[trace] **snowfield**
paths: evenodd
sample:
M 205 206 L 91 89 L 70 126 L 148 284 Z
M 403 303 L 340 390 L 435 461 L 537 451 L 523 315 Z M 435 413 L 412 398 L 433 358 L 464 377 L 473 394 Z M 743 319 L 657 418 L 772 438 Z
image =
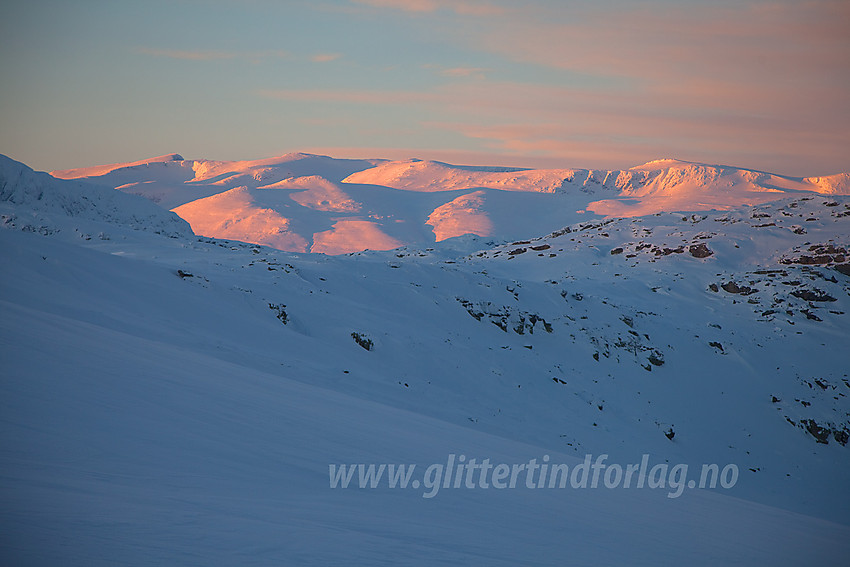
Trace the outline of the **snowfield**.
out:
M 850 201 L 846 176 L 795 180 L 746 170 L 665 160 L 620 172 L 461 167 L 422 161 L 344 160 L 301 154 L 254 162 L 193 162 L 175 154 L 141 162 L 44 174 L 9 159 L 0 160 L 1 337 L 0 558 L 7 565 L 719 565 L 841 565 L 850 555 L 850 232 Z M 607 471 L 648 459 L 666 470 L 683 464 L 694 481 L 705 464 L 734 465 L 739 475 L 729 488 L 659 486 L 598 488 L 444 486 L 427 499 L 425 470 L 452 456 L 504 464 L 558 463 L 575 470 L 587 457 L 606 456 Z M 336 486 L 328 472 L 342 465 L 416 465 L 408 488 Z

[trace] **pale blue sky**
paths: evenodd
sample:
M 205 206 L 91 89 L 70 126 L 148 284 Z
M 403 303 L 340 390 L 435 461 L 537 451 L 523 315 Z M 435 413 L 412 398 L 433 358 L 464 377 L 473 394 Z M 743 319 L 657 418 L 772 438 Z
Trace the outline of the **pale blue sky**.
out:
M 557 167 L 625 168 L 659 157 L 738 165 L 793 175 L 821 175 L 850 169 L 850 2 L 732 2 L 492 0 L 263 0 L 77 1 L 12 0 L 0 8 L 0 151 L 37 169 L 50 170 L 145 158 L 177 151 L 187 158 L 256 159 L 296 151 L 313 151 L 341 157 L 420 157 L 454 162 Z

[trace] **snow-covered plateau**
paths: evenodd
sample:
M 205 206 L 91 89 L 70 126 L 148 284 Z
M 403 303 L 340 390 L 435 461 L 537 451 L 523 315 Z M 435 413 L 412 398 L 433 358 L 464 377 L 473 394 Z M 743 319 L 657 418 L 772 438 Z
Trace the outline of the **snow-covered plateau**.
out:
M 0 155 L 0 354 L 0 473 L 0 563 L 7 565 L 844 565 L 850 554 L 850 175 L 794 178 L 724 166 L 661 160 L 623 171 L 553 170 L 458 166 L 428 161 L 345 160 L 302 153 L 246 163 L 186 159 L 173 154 L 138 162 L 41 174 Z M 540 465 L 597 475 L 597 481 L 555 482 Z M 703 466 L 729 472 L 713 487 L 700 487 Z M 647 477 L 628 486 L 620 474 L 645 460 Z M 413 468 L 405 488 L 390 479 L 389 466 Z M 518 477 L 513 486 L 493 479 L 498 464 Z M 370 464 L 384 476 L 357 486 Z M 340 467 L 355 471 L 347 488 Z

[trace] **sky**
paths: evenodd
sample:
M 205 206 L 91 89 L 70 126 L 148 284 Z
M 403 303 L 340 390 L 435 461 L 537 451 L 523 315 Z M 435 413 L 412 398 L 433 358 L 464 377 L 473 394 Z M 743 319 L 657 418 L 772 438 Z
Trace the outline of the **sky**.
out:
M 169 0 L 127 1 L 7 0 L 0 4 L 0 152 L 42 171 L 132 161 L 176 152 L 188 159 L 258 159 L 300 151 L 346 157 L 434 159 L 459 164 L 625 169 L 659 157 L 738 166 L 794 176 L 829 175 L 850 169 L 850 1 L 525 0 Z

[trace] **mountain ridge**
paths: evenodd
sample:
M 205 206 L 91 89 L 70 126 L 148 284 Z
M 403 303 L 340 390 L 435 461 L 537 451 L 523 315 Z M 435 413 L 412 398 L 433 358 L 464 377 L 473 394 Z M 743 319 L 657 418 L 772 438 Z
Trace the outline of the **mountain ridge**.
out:
M 563 169 L 538 169 L 489 166 L 460 166 L 429 160 L 339 159 L 318 154 L 291 153 L 276 157 L 241 161 L 183 160 L 176 153 L 131 163 L 55 172 L 60 175 L 143 196 L 183 216 L 201 234 L 277 246 L 284 250 L 336 254 L 398 246 L 424 246 L 469 234 L 507 241 L 553 230 L 584 219 L 640 216 L 665 211 L 697 212 L 753 205 L 800 194 L 850 195 L 850 175 L 845 173 L 811 178 L 795 178 L 751 170 L 664 158 L 623 170 Z M 228 211 L 215 196 L 245 186 L 241 205 Z

